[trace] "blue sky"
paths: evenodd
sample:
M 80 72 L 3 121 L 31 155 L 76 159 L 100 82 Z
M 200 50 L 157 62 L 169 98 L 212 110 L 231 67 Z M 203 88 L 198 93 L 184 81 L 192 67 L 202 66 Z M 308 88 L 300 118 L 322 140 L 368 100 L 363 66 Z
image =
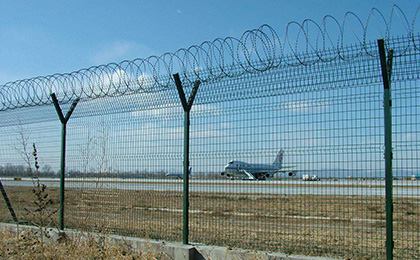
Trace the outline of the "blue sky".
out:
M 341 22 L 346 12 L 351 11 L 357 14 L 365 21 L 372 7 L 376 7 L 384 13 L 387 20 L 393 4 L 397 4 L 404 11 L 411 23 L 420 1 L 390 1 L 386 0 L 376 1 L 369 0 L 345 1 L 332 0 L 318 1 L 249 1 L 245 0 L 221 1 L 103 1 L 0 1 L 0 84 L 15 80 L 50 74 L 68 72 L 95 65 L 162 54 L 220 37 L 240 37 L 245 30 L 257 28 L 263 24 L 268 24 L 277 29 L 282 40 L 287 24 L 291 21 L 301 22 L 305 19 L 312 19 L 320 23 L 325 15 L 332 15 Z
M 257 28 L 264 24 L 272 25 L 283 42 L 287 24 L 292 21 L 301 22 L 308 18 L 320 23 L 325 15 L 333 15 L 341 24 L 347 11 L 355 12 L 365 23 L 372 8 L 377 7 L 388 21 L 394 2 L 404 11 L 411 26 L 420 1 L 366 1 L 212 1 L 152 1 L 75 1 L 71 2 L 45 1 L 0 2 L 0 85 L 10 81 L 51 74 L 69 72 L 96 65 L 151 56 L 171 52 L 220 37 L 240 37 L 244 31 Z M 243 101 L 196 106 L 206 114 L 194 119 L 192 136 L 195 142 L 191 150 L 196 156 L 193 162 L 195 171 L 221 171 L 227 160 L 234 159 L 256 162 L 271 162 L 280 147 L 286 150 L 288 164 L 300 166 L 298 170 L 313 169 L 362 168 L 366 170 L 380 170 L 383 166 L 381 153 L 354 154 L 343 152 L 331 155 L 306 156 L 305 152 L 310 151 L 316 152 L 319 147 L 324 150 L 331 146 L 347 148 L 351 142 L 381 148 L 382 136 L 377 130 L 383 120 L 369 120 L 373 130 L 360 120 L 356 113 L 362 112 L 364 107 L 353 110 L 345 102 L 340 104 L 337 109 L 347 109 L 344 115 L 334 112 L 337 107 L 329 106 L 328 100 L 345 96 L 347 92 L 322 92 L 317 102 L 325 105 L 316 110 L 313 103 L 308 103 L 308 98 L 317 98 L 316 94 L 269 98 L 263 100 Z M 128 171 L 143 170 L 160 170 L 162 166 L 141 158 L 149 153 L 157 155 L 162 152 L 172 158 L 165 163 L 166 170 L 180 171 L 183 161 L 173 159 L 171 154 L 180 154 L 182 143 L 182 121 L 177 118 L 167 121 L 141 121 L 148 116 L 158 117 L 160 113 L 174 114 L 174 105 L 169 101 L 168 108 L 158 111 L 142 111 L 139 103 L 138 111 L 124 115 L 107 115 L 95 119 L 75 117 L 79 111 L 86 111 L 79 105 L 71 121 L 74 142 L 69 145 L 69 167 L 78 168 L 81 147 L 92 133 L 85 130 L 88 121 L 91 126 L 90 131 L 101 137 L 99 125 L 106 119 L 114 123 L 109 130 L 113 135 L 109 143 L 126 161 L 114 166 L 114 170 Z M 58 146 L 51 144 L 50 136 L 45 133 L 58 126 L 58 122 L 50 122 L 51 127 L 37 134 L 39 125 L 28 125 L 28 132 L 33 132 L 31 141 L 39 145 L 40 154 L 45 153 L 46 163 L 58 169 Z M 402 137 L 412 140 L 400 142 L 401 150 L 408 149 L 405 145 L 419 140 L 418 129 L 407 130 L 406 125 L 419 125 L 411 117 L 400 121 Z M 418 153 L 417 149 L 409 155 L 400 152 L 396 154 L 398 167 L 415 171 L 419 170 Z M 231 126 L 230 118 L 236 115 L 234 111 L 245 106 L 249 108 L 265 105 L 265 110 L 246 113 Z M 395 35 L 406 35 L 396 15 L 392 30 Z M 16 128 L 2 134 L 8 143 L 16 142 Z M 372 23 L 368 30 L 371 39 L 378 39 L 376 23 Z M 5 158 L 21 159 L 10 153 L 10 148 L 17 145 L 9 145 L 3 151 Z M 382 110 L 366 104 L 368 111 L 372 111 L 371 118 L 377 119 L 376 112 Z M 124 116 L 130 116 L 133 123 L 120 126 Z M 205 160 L 200 156 L 219 151 L 223 152 Z M 362 130 L 350 129 L 348 123 L 354 123 Z M 274 111 L 270 108 L 279 103 L 285 104 Z M 327 117 L 332 117 L 326 125 L 319 123 Z M 416 32 L 420 31 L 420 15 L 416 25 Z M 419 111 L 413 100 L 412 111 Z M 131 160 L 132 156 L 140 156 L 138 160 Z M 55 111 L 51 110 L 51 118 L 55 117 Z M 52 138 L 59 139 L 58 131 Z M 354 19 L 350 25 L 358 24 Z M 408 113 L 406 109 L 398 113 Z M 86 105 L 99 105 L 94 102 Z M 377 105 L 382 103 L 375 99 Z M 200 94 L 196 103 L 200 101 Z M 358 164 L 351 163 L 358 160 Z

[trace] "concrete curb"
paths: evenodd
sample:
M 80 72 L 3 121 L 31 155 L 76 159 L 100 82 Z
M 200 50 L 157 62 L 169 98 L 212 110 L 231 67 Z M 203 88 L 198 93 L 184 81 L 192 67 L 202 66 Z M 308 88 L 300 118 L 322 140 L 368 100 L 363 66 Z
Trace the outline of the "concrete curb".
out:
M 103 237 L 116 241 L 123 241 L 131 245 L 135 251 L 144 252 L 152 251 L 157 252 L 164 252 L 169 259 L 178 260 L 262 260 L 338 260 L 334 258 L 294 255 L 288 255 L 280 253 L 275 253 L 260 251 L 255 251 L 240 249 L 232 249 L 224 247 L 203 245 L 191 243 L 190 245 L 185 245 L 181 243 L 150 240 L 132 237 L 113 235 L 106 235 L 97 233 L 80 231 L 67 229 L 63 232 L 60 232 L 56 229 L 48 228 L 47 231 L 51 237 L 47 239 L 47 242 L 56 242 L 64 236 L 73 237 L 75 236 L 80 237 L 94 236 Z M 17 227 L 15 224 L 0 223 L 0 228 L 10 228 L 16 231 Z M 34 231 L 38 231 L 38 228 L 34 226 L 23 225 L 19 225 L 20 230 L 25 229 L 29 229 Z

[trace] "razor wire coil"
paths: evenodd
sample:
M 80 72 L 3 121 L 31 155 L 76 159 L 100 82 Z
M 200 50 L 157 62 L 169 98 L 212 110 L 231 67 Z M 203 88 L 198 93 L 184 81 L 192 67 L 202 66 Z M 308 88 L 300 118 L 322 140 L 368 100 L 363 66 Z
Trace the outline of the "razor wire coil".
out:
M 56 93 L 59 102 L 63 104 L 71 103 L 73 99 L 89 100 L 105 97 L 121 96 L 129 94 L 157 92 L 174 86 L 172 74 L 179 73 L 184 85 L 191 86 L 194 81 L 199 80 L 204 83 L 216 81 L 225 78 L 236 78 L 245 74 L 260 73 L 281 66 L 307 66 L 319 62 L 330 62 L 338 59 L 343 60 L 352 60 L 363 54 L 371 56 L 378 56 L 377 51 L 369 47 L 370 34 L 374 31 L 384 38 L 388 49 L 394 49 L 394 56 L 404 55 L 410 47 L 420 51 L 420 43 L 416 41 L 415 34 L 417 17 L 420 7 L 416 11 L 414 17 L 410 23 L 406 16 L 398 6 L 394 5 L 388 20 L 376 7 L 372 9 L 365 23 L 355 14 L 351 12 L 346 13 L 342 23 L 330 15 L 324 17 L 321 24 L 309 19 L 305 20 L 301 23 L 291 22 L 287 25 L 284 40 L 280 40 L 278 33 L 270 26 L 265 24 L 258 28 L 244 32 L 239 39 L 231 37 L 219 38 L 170 53 L 166 53 L 160 56 L 153 56 L 143 59 L 126 60 L 119 63 L 111 63 L 104 65 L 94 66 L 69 73 L 62 73 L 9 82 L 0 87 L 0 111 L 17 108 L 52 104 L 50 93 Z M 405 46 L 394 46 L 392 39 L 394 26 L 398 21 L 406 31 L 404 36 L 411 38 Z M 349 46 L 347 40 L 352 35 L 357 43 Z M 334 28 L 337 33 L 336 38 L 333 37 Z

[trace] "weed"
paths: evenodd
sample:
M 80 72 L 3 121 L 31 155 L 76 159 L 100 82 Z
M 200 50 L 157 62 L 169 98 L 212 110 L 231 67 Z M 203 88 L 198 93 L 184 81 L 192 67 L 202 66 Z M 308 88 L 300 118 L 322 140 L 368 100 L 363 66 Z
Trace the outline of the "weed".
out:
M 46 227 L 55 224 L 52 217 L 59 209 L 51 210 L 49 207 L 49 205 L 53 204 L 53 200 L 49 196 L 46 185 L 41 183 L 39 179 L 39 164 L 37 151 L 35 143 L 33 145 L 33 152 L 35 171 L 35 180 L 33 177 L 33 184 L 32 193 L 35 197 L 32 203 L 36 206 L 33 208 L 24 208 L 28 215 L 29 215 L 35 220 L 32 224 L 38 228 L 40 235 L 41 251 L 44 252 L 44 237 L 49 237 L 49 235 Z

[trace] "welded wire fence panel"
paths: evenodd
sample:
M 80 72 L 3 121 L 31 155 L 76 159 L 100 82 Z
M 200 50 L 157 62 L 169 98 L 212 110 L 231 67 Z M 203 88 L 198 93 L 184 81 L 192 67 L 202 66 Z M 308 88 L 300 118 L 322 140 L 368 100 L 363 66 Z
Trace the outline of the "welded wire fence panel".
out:
M 57 121 L 45 121 L 40 117 L 34 116 L 35 120 L 31 123 L 27 122 L 22 114 L 32 113 L 34 109 L 23 109 L 27 111 L 13 110 L 1 115 L 3 124 L 0 133 L 2 145 L 0 149 L 1 167 L 1 176 L 4 187 L 18 220 L 20 223 L 39 224 L 40 214 L 45 215 L 52 214 L 48 219 L 45 225 L 54 227 L 58 225 L 58 215 L 53 213 L 58 209 L 58 186 L 53 184 L 58 182 L 56 173 L 59 162 L 59 153 L 57 153 L 57 145 L 60 141 L 60 127 Z M 37 187 L 39 178 L 45 178 L 40 182 L 48 186 L 44 194 L 53 200 L 46 210 L 39 211 L 40 207 L 35 203 L 39 202 L 34 191 Z M 6 209 L 1 211 L 1 222 L 12 222 L 10 211 Z M 38 154 L 38 158 L 39 170 L 37 171 L 35 165 L 34 149 L 33 144 L 35 143 Z
M 38 220 L 30 213 L 36 211 L 32 189 L 39 179 L 48 186 L 47 191 L 53 200 L 48 209 L 50 213 L 58 209 L 58 201 L 61 142 L 61 124 L 49 97 L 52 92 L 56 93 L 64 115 L 76 97 L 81 99 L 67 124 L 64 219 L 65 227 L 100 232 L 174 241 L 182 241 L 183 217 L 183 186 L 184 112 L 170 74 L 178 68 L 187 98 L 195 81 L 201 82 L 191 113 L 190 156 L 190 242 L 298 254 L 357 259 L 384 259 L 386 237 L 383 84 L 377 42 L 335 46 L 329 49 L 298 52 L 298 41 L 292 55 L 279 54 L 279 38 L 269 26 L 263 26 L 259 30 L 246 32 L 241 40 L 226 39 L 159 57 L 94 67 L 69 74 L 55 75 L 10 83 L 1 90 L 0 135 L 0 167 L 2 180 L 20 221 L 34 223 Z M 387 40 L 387 50 L 394 49 L 394 55 L 391 80 L 394 166 L 394 254 L 397 259 L 419 258 L 420 254 L 419 219 L 419 186 L 415 179 L 419 178 L 419 90 L 420 66 L 418 36 L 411 35 L 411 30 L 408 37 Z M 10 217 L 2 204 L 0 221 L 11 222 Z M 38 151 L 40 169 L 36 171 L 32 143 Z M 50 226 L 58 223 L 58 214 L 52 214 Z M 256 39 L 266 39 L 261 47 Z M 28 89 L 17 88 L 28 84 Z
M 408 80 L 394 80 L 391 85 L 392 97 L 393 147 L 394 162 L 393 166 L 394 176 L 393 194 L 394 204 L 394 225 L 395 247 L 395 254 L 404 259 L 417 259 L 420 255 L 420 229 L 419 220 L 420 210 L 419 206 L 420 200 L 420 185 L 418 181 L 420 178 L 420 153 L 419 149 L 420 141 L 420 102 L 419 79 L 412 79 L 409 75 L 416 71 L 419 65 L 418 59 L 419 59 L 418 53 L 407 53 L 406 55 L 394 58 L 395 68 L 393 68 L 394 73 L 401 75 Z
M 336 61 L 301 67 L 287 67 L 252 76 L 244 76 L 236 80 L 228 80 L 216 85 L 221 94 L 240 91 L 247 94 L 238 99 L 238 95 L 227 96 L 224 102 L 196 105 L 195 110 L 204 113 L 192 113 L 191 164 L 198 179 L 192 179 L 191 188 L 191 241 L 195 241 L 232 247 L 242 247 L 290 253 L 356 258 L 382 258 L 385 252 L 384 191 L 382 180 L 384 171 L 383 150 L 383 92 L 379 60 L 366 55 L 351 61 Z M 212 180 L 222 172 L 224 179 Z M 268 179 L 263 182 L 252 179 Z M 275 156 L 282 152 L 281 159 Z M 204 176 L 209 180 L 200 180 Z M 307 182 L 301 180 L 308 177 Z
M 148 99 L 141 95 L 124 97 L 119 97 L 117 102 L 123 103 L 122 112 L 116 113 L 111 103 L 106 100 L 93 101 L 80 104 L 69 127 L 67 164 L 70 169 L 67 173 L 69 179 L 76 178 L 74 182 L 66 184 L 66 210 L 67 226 L 75 228 L 81 228 L 109 233 L 113 233 L 174 241 L 180 241 L 182 234 L 182 182 L 176 180 L 172 181 L 165 179 L 166 175 L 182 172 L 182 124 L 180 107 L 169 105 L 155 110 L 135 109 Z M 96 106 L 105 107 L 110 106 L 109 113 L 88 117 L 82 116 L 90 106 Z

